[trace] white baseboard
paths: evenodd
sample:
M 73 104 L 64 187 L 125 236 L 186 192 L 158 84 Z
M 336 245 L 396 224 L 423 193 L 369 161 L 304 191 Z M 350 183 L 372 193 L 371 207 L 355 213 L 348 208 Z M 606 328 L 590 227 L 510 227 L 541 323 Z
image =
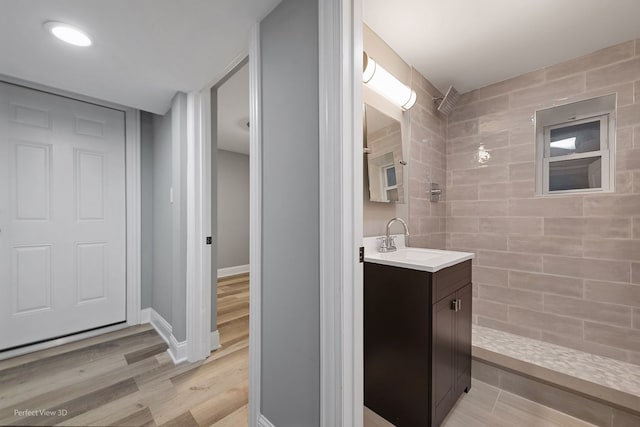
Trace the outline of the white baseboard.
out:
M 274 424 L 269 421 L 264 415 L 260 414 L 258 418 L 258 427 L 275 427 Z
M 180 342 L 172 335 L 172 326 L 158 313 L 152 308 L 142 310 L 141 315 L 141 320 L 148 319 L 150 323 L 169 347 L 167 351 L 175 365 L 176 364 L 187 360 L 187 342 L 185 341 Z M 142 323 L 148 323 L 146 322 L 142 321 Z
M 221 348 L 219 331 L 217 330 L 211 332 L 211 340 L 210 338 L 211 346 L 211 351 L 217 350 L 217 349 Z
M 151 319 L 151 308 L 145 308 L 140 311 L 140 324 L 146 324 L 150 323 Z
M 187 341 L 178 342 L 175 337 L 171 334 L 170 339 L 169 349 L 167 350 L 173 361 L 174 365 L 187 360 Z
M 169 346 L 170 344 L 170 339 L 172 335 L 172 328 L 171 324 L 167 321 L 157 312 L 153 309 L 151 309 L 150 317 L 150 321 L 151 325 L 155 328 L 158 333 Z
M 230 267 L 222 268 L 217 270 L 217 277 L 219 278 L 232 276 L 247 273 L 249 273 L 249 268 L 250 268 L 249 264 L 245 264 L 247 265 L 242 265 Z

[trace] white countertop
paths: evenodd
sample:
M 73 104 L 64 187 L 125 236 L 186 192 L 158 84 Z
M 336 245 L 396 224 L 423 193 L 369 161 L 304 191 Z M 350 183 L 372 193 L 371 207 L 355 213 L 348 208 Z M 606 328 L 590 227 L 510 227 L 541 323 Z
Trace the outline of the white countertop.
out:
M 364 261 L 374 263 L 430 272 L 436 272 L 442 269 L 474 258 L 475 254 L 473 253 L 409 247 L 405 247 L 405 240 L 403 235 L 395 235 L 396 241 L 397 251 L 385 253 L 378 252 L 379 240 L 382 236 L 364 238 L 365 255 Z

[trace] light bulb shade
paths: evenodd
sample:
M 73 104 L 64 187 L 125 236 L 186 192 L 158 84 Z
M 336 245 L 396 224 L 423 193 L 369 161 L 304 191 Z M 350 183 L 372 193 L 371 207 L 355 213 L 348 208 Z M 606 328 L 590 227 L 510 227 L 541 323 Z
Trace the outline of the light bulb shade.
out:
M 365 84 L 369 82 L 374 75 L 376 70 L 377 64 L 374 60 L 368 57 L 366 53 L 363 53 L 363 81 Z
M 363 75 L 363 82 L 369 87 L 380 94 L 405 111 L 412 107 L 416 101 L 416 92 L 402 83 L 390 73 L 378 64 L 372 58 L 368 57 L 365 52 L 363 66 L 364 70 Z

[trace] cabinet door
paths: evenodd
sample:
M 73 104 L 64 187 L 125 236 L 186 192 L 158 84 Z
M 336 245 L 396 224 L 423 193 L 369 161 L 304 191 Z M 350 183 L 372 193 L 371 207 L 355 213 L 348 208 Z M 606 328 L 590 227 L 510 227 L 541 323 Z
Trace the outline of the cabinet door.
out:
M 429 397 L 429 371 L 428 367 L 429 345 L 428 338 L 431 332 L 430 279 L 427 272 L 369 263 L 365 263 L 364 270 L 365 283 L 364 292 L 364 400 L 367 407 L 398 427 L 427 427 L 430 408 L 427 404 Z
M 433 305 L 432 346 L 432 426 L 438 426 L 446 416 L 455 402 L 455 355 L 456 315 L 454 302 L 455 293 Z
M 468 391 L 471 385 L 471 358 L 472 336 L 472 285 L 468 284 L 456 292 L 456 299 L 458 303 L 458 310 L 456 313 L 455 338 L 455 376 L 456 380 L 455 384 L 455 396 L 459 396 L 463 390 Z

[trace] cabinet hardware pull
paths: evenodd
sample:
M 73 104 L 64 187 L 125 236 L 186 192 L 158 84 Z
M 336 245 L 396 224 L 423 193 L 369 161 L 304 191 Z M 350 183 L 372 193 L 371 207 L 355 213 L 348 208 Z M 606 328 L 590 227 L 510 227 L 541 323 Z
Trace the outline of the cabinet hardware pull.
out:
M 457 299 L 457 304 L 456 311 L 460 311 L 461 309 L 462 301 L 461 299 Z
M 457 310 L 458 304 L 456 299 L 455 299 L 451 301 L 451 310 L 454 310 L 452 311 L 457 312 Z

